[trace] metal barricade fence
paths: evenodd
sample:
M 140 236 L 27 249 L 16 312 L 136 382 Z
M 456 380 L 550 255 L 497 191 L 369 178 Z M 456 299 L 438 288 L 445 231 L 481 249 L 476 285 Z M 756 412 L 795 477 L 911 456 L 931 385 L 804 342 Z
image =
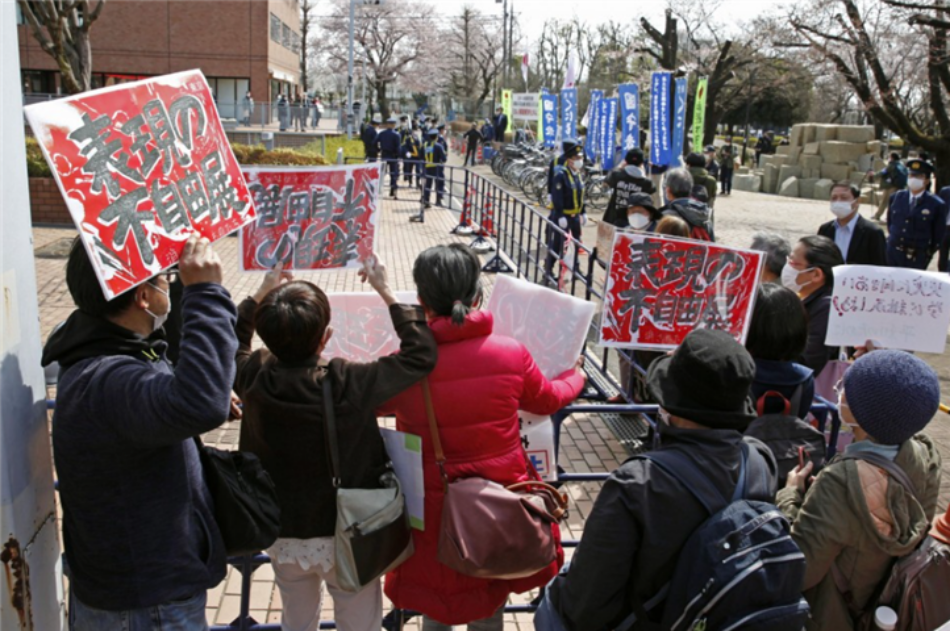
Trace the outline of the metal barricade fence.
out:
M 444 166 L 442 174 L 433 178 L 443 183 L 443 208 L 459 214 L 459 221 L 451 233 L 472 236 L 471 246 L 478 252 L 491 254 L 482 269 L 487 273 L 510 273 L 529 281 L 558 287 L 561 292 L 602 303 L 605 293 L 605 273 L 598 260 L 596 248 L 590 248 L 541 214 L 536 208 L 506 191 L 488 179 L 466 169 Z M 576 402 L 552 415 L 555 440 L 555 459 L 559 450 L 561 426 L 573 414 L 623 415 L 639 418 L 647 425 L 643 443 L 634 453 L 652 448 L 656 440 L 657 405 L 634 403 L 632 395 L 633 375 L 646 372 L 635 361 L 632 352 L 620 349 L 597 349 L 598 317 L 594 319 L 584 352 L 588 386 Z M 251 581 L 254 570 L 272 560 L 265 554 L 227 559 L 242 574 L 239 616 L 229 624 L 210 626 L 211 631 L 279 631 L 280 624 L 259 624 L 250 614 Z M 834 456 L 840 425 L 837 409 L 831 402 L 817 398 L 811 409 L 823 433 L 830 422 L 827 458 Z M 404 163 L 413 167 L 413 179 L 417 178 L 415 167 L 423 161 L 399 160 L 401 169 L 396 186 L 397 195 L 412 208 L 418 194 L 419 210 L 423 210 L 423 196 L 413 182 L 406 184 Z M 558 482 L 603 482 L 610 472 L 568 472 L 559 467 Z M 403 622 L 417 613 L 393 609 L 384 619 L 383 628 L 400 630 Z M 621 383 L 609 367 L 626 364 L 632 374 L 627 384 Z M 536 607 L 528 605 L 506 605 L 505 613 L 531 613 Z M 390 190 L 390 177 L 384 164 L 383 179 L 380 183 L 380 197 Z M 552 235 L 561 235 L 565 244 L 561 252 L 550 248 Z M 607 400 L 615 393 L 622 393 L 624 402 L 612 403 Z M 320 629 L 336 629 L 334 621 L 321 621 Z M 563 540 L 563 547 L 576 547 L 578 540 Z M 364 162 L 349 157 L 347 163 Z M 653 443 L 646 445 L 648 436 L 653 436 Z M 54 402 L 48 401 L 48 407 L 53 410 Z

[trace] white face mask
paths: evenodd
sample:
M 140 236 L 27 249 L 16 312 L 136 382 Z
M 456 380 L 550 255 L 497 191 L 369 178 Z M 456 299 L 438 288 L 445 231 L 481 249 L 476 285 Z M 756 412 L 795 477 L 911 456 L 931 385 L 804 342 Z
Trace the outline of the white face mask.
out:
M 852 202 L 842 201 L 835 201 L 831 203 L 831 212 L 837 217 L 842 219 L 853 213 Z
M 575 171 L 579 171 L 583 168 L 584 164 L 584 162 L 583 158 L 578 158 L 573 161 L 573 167 Z
M 161 315 L 156 315 L 146 308 L 145 312 L 153 317 L 153 331 L 156 331 L 161 328 L 167 320 L 171 312 L 172 304 L 169 292 L 162 289 L 153 283 L 149 283 L 154 289 L 165 295 L 167 302 L 167 308 L 165 313 Z
M 786 263 L 782 271 L 781 278 L 782 285 L 791 290 L 797 293 L 801 290 L 804 285 L 798 283 L 797 279 L 800 274 L 813 270 L 815 268 L 810 268 L 800 271 L 793 267 L 790 263 Z
M 647 227 L 650 223 L 650 219 L 646 216 L 639 213 L 635 212 L 628 215 L 628 222 L 632 228 L 637 230 L 641 230 Z
M 921 178 L 913 177 L 908 179 L 908 188 L 912 191 L 916 193 L 922 191 L 925 185 L 925 180 Z

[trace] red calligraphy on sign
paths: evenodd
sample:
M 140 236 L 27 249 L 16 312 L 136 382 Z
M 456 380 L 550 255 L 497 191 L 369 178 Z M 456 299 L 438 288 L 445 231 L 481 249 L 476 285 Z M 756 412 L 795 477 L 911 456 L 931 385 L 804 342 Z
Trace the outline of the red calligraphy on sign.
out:
M 340 167 L 253 168 L 245 170 L 245 177 L 257 210 L 257 220 L 245 227 L 242 233 L 242 265 L 244 270 L 266 270 L 283 261 L 285 269 L 310 270 L 359 267 L 359 262 L 373 252 L 377 219 L 380 167 L 379 163 Z
M 35 104 L 24 109 L 59 186 L 108 298 L 121 294 L 177 262 L 184 243 L 194 231 L 215 241 L 254 219 L 254 210 L 241 172 L 222 127 L 208 84 L 200 71 L 195 70 L 102 89 L 67 98 Z
M 723 329 L 743 344 L 751 316 L 762 259 L 762 253 L 736 249 L 705 242 L 636 234 L 618 231 L 614 242 L 608 274 L 606 299 L 601 328 L 601 343 L 607 346 L 670 349 L 675 348 L 690 331 L 699 328 Z

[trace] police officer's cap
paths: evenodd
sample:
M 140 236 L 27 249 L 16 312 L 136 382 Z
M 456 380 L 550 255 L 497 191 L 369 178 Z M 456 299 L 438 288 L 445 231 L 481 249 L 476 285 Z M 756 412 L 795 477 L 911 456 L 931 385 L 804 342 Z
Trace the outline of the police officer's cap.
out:
M 433 137 L 438 135 L 438 130 L 434 128 L 430 128 L 427 132 L 427 136 L 433 136 Z
M 579 146 L 577 139 L 573 138 L 567 138 L 562 141 L 562 150 L 565 154 L 569 151 L 574 149 Z
M 440 123 L 437 127 L 438 130 L 442 130 L 446 128 L 446 126 L 444 123 Z
M 373 123 L 377 123 L 377 124 L 382 122 L 382 118 L 381 114 L 374 114 L 372 117 L 371 122 Z
M 568 159 L 581 155 L 582 151 L 582 147 L 578 144 L 575 144 L 571 147 L 565 147 L 563 153 L 564 157 Z
M 906 164 L 908 171 L 922 174 L 926 176 L 932 175 L 934 171 L 934 168 L 928 161 L 919 159 L 908 160 Z
M 408 116 L 406 115 L 402 115 L 399 120 L 402 121 L 406 121 L 408 120 Z

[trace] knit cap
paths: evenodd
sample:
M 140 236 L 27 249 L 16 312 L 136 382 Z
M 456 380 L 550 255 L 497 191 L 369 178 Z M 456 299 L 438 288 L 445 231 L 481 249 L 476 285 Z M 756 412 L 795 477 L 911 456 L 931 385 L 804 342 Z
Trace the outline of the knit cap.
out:
M 868 353 L 857 360 L 845 373 L 844 384 L 848 406 L 860 427 L 879 443 L 889 445 L 899 445 L 921 431 L 935 415 L 939 407 L 940 391 L 938 376 L 933 369 L 920 359 L 908 353 L 894 350 L 881 350 Z

